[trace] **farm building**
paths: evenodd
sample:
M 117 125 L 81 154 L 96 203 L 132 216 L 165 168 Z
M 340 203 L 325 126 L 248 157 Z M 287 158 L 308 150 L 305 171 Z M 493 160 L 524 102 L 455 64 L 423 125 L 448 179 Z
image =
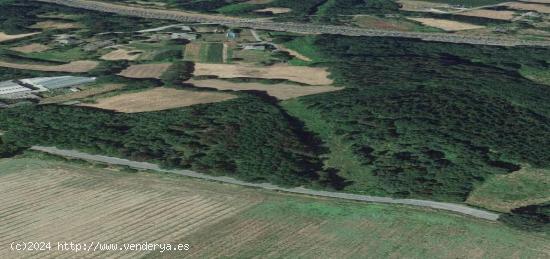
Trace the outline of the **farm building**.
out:
M 0 97 L 17 93 L 31 92 L 33 89 L 23 86 L 18 83 L 14 81 L 3 81 L 5 82 L 0 82 Z
M 60 76 L 62 77 L 42 77 L 0 82 L 0 98 L 12 99 L 29 98 L 40 98 L 33 93 L 49 91 L 55 89 L 66 88 L 79 86 L 85 84 L 94 82 L 97 78 L 91 77 Z
M 80 43 L 80 42 L 76 37 L 75 35 L 64 34 L 60 34 L 58 35 L 54 35 L 54 40 L 57 44 L 64 45 L 71 45 Z

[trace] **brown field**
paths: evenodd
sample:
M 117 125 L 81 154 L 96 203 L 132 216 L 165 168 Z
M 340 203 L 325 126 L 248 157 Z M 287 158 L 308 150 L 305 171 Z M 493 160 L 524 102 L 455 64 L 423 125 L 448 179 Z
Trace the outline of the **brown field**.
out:
M 59 72 L 80 73 L 87 72 L 95 68 L 100 62 L 94 61 L 89 61 L 86 60 L 82 61 L 74 61 L 67 64 L 61 65 L 47 65 L 25 64 L 5 62 L 0 61 L 0 67 L 6 67 L 10 68 L 31 70 L 53 72 Z
M 287 13 L 292 11 L 292 9 L 288 8 L 279 8 L 273 7 L 271 8 L 267 8 L 256 10 L 254 11 L 257 12 L 270 12 L 274 14 L 280 14 Z
M 155 78 L 159 79 L 162 74 L 172 65 L 169 63 L 161 63 L 157 64 L 149 64 L 133 65 L 129 67 L 122 71 L 119 75 L 130 78 Z
M 455 13 L 458 15 L 487 18 L 491 19 L 500 20 L 512 20 L 515 16 L 515 12 L 513 11 L 507 11 L 485 10 L 480 9 L 476 10 L 470 10 L 470 11 Z
M 143 52 L 144 51 L 131 50 L 121 49 L 117 49 L 102 56 L 101 59 L 106 60 L 112 60 L 110 61 L 117 60 L 128 60 L 132 61 L 138 59 Z
M 549 6 L 542 4 L 534 4 L 526 3 L 514 2 L 510 2 L 512 3 L 508 3 L 504 6 L 507 6 L 513 9 L 529 11 L 535 11 L 541 13 L 550 14 L 550 6 Z
M 0 42 L 3 42 L 18 39 L 27 37 L 38 34 L 41 32 L 30 33 L 24 34 L 10 35 L 3 33 L 5 32 L 0 32 Z
M 70 23 L 51 21 L 42 21 L 30 26 L 30 28 L 39 29 L 69 29 L 78 28 L 79 26 L 78 24 L 74 23 Z
M 328 86 L 303 86 L 288 84 L 272 84 L 250 83 L 237 83 L 221 80 L 190 80 L 186 82 L 202 88 L 215 88 L 219 90 L 229 90 L 240 91 L 249 90 L 264 91 L 280 100 L 285 100 L 298 97 L 341 90 L 344 88 Z
M 197 42 L 192 42 L 190 43 L 185 45 L 185 49 L 184 58 L 185 60 L 190 61 L 199 62 L 200 60 L 200 52 L 202 45 L 201 43 Z
M 493 210 L 503 212 L 507 212 L 512 209 L 528 205 L 541 203 L 550 201 L 550 170 L 537 169 L 525 167 L 520 170 L 509 174 L 495 176 L 489 179 L 471 193 L 467 200 L 468 204 L 487 208 Z
M 124 87 L 124 84 L 104 84 L 106 85 L 96 86 L 78 92 L 62 95 L 46 98 L 41 100 L 41 103 L 47 104 L 50 103 L 60 103 L 78 99 L 80 99 L 100 94 L 120 89 Z
M 0 258 L 173 258 L 425 258 L 549 258 L 550 246 L 547 238 L 508 228 L 499 223 L 488 222 L 438 211 L 400 206 L 350 202 L 278 193 L 186 178 L 173 175 L 140 172 L 128 173 L 112 168 L 100 169 L 96 167 L 32 158 L 0 159 L 0 212 L 2 219 L 0 226 Z M 70 242 L 95 243 L 151 243 L 190 244 L 190 251 L 104 251 L 88 252 L 56 251 L 56 242 Z M 32 241 L 52 242 L 53 250 L 46 252 L 14 252 L 9 249 L 11 242 Z
M 53 162 L 49 163 L 36 160 L 17 161 L 16 169 L 12 172 L 14 161 L 9 174 L 2 170 L 0 178 L 2 224 L 0 224 L 0 258 L 28 258 L 34 256 L 42 258 L 83 257 L 85 252 L 57 251 L 56 242 L 69 242 L 140 243 L 145 242 L 168 243 L 181 239 L 204 227 L 236 214 L 258 202 L 254 197 L 242 195 L 230 188 L 207 188 L 200 182 L 187 181 L 182 178 L 164 179 L 158 175 L 141 173 L 137 175 L 102 169 L 97 169 Z M 39 241 L 52 242 L 53 251 L 39 254 L 35 251 L 21 252 L 12 252 L 8 249 L 10 242 Z M 99 252 L 92 253 L 97 258 L 135 258 L 148 252 L 133 251 Z M 6 160 L 1 160 L 0 166 L 5 166 Z
M 80 105 L 127 113 L 133 113 L 155 111 L 171 109 L 199 104 L 219 102 L 235 98 L 236 96 L 227 93 L 211 92 L 202 92 L 186 90 L 180 90 L 169 88 L 158 87 L 152 89 L 134 93 L 128 93 L 110 97 L 99 99 L 94 103 L 85 103 Z
M 26 53 L 40 52 L 48 50 L 51 47 L 49 47 L 45 45 L 36 43 L 32 43 L 32 44 L 16 47 L 11 48 L 11 50 L 19 52 Z
M 425 25 L 441 29 L 447 31 L 458 31 L 463 30 L 480 29 L 485 27 L 483 26 L 482 26 L 466 23 L 449 20 L 429 18 L 407 18 L 421 23 Z
M 287 48 L 281 44 L 277 44 L 279 45 L 275 45 L 277 49 L 287 52 L 294 57 L 307 62 L 311 62 L 312 61 L 309 57 L 305 56 L 298 52 L 291 49 Z
M 330 85 L 334 82 L 329 77 L 329 71 L 325 68 L 299 66 L 277 65 L 264 67 L 238 64 L 215 64 L 195 63 L 195 76 L 212 75 L 217 76 L 220 78 L 236 78 L 240 77 L 251 78 L 278 79 L 285 79 L 296 82 L 312 85 Z

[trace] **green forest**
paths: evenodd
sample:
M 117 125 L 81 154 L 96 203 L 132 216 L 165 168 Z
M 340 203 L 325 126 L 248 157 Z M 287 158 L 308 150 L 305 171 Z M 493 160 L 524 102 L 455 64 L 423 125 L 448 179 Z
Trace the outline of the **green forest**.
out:
M 126 114 L 93 109 L 51 105 L 25 106 L 0 111 L 0 128 L 7 132 L 3 137 L 3 150 L 16 150 L 16 147 L 28 147 L 34 145 L 50 145 L 62 148 L 82 150 L 88 152 L 129 158 L 134 160 L 156 162 L 168 168 L 178 168 L 191 169 L 216 175 L 227 175 L 250 181 L 270 182 L 286 186 L 305 185 L 338 188 L 343 184 L 341 179 L 329 172 L 322 172 L 319 157 L 321 150 L 316 139 L 303 132 L 301 126 L 275 105 L 260 97 L 245 95 L 241 98 L 211 105 L 197 105 L 193 107 L 148 113 Z
M 506 173 L 519 169 L 521 164 L 526 163 L 536 167 L 550 167 L 550 87 L 535 83 L 520 76 L 518 69 L 529 67 L 540 69 L 549 69 L 550 49 L 489 47 L 425 42 L 384 38 L 357 38 L 333 36 L 320 36 L 310 40 L 318 50 L 317 65 L 329 67 L 336 82 L 347 87 L 344 91 L 305 97 L 300 100 L 312 113 L 319 113 L 324 120 L 334 128 L 332 134 L 342 137 L 347 145 L 351 146 L 362 167 L 362 173 L 369 177 L 342 176 L 355 183 L 349 190 L 354 192 L 379 193 L 402 197 L 416 197 L 442 200 L 463 201 L 476 184 L 483 181 L 489 175 Z M 361 181 L 376 181 L 376 186 L 370 189 L 369 185 Z

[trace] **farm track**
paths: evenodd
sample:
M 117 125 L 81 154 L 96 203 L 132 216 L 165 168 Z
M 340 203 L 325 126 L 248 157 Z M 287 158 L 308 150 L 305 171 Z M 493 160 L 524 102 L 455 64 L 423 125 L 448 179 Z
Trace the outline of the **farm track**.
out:
M 269 190 L 323 197 L 357 201 L 405 205 L 415 206 L 435 209 L 449 211 L 482 219 L 493 221 L 498 220 L 499 214 L 469 207 L 465 205 L 424 200 L 410 199 L 397 199 L 386 197 L 382 197 L 335 192 L 313 190 L 300 187 L 292 188 L 285 188 L 267 183 L 252 183 L 243 181 L 228 177 L 220 177 L 212 176 L 187 170 L 176 170 L 162 169 L 157 165 L 149 163 L 132 161 L 118 158 L 84 153 L 73 150 L 64 150 L 53 147 L 33 146 L 32 150 L 44 152 L 56 155 L 111 164 L 128 166 L 133 168 L 163 172 L 172 173 L 184 176 L 244 186 Z
M 532 46 L 550 46 L 550 41 L 531 41 L 500 37 L 457 35 L 442 33 L 427 33 L 374 30 L 345 26 L 341 26 L 287 22 L 274 22 L 263 19 L 246 19 L 216 15 L 212 15 L 169 10 L 155 9 L 150 9 L 102 2 L 81 0 L 34 0 L 37 1 L 102 12 L 115 13 L 121 15 L 155 19 L 172 20 L 182 22 L 210 23 L 230 26 L 235 27 L 241 27 L 254 29 L 309 34 L 330 34 L 352 36 L 363 36 L 390 37 L 420 39 L 426 41 L 431 41 L 483 45 L 510 46 L 527 45 Z

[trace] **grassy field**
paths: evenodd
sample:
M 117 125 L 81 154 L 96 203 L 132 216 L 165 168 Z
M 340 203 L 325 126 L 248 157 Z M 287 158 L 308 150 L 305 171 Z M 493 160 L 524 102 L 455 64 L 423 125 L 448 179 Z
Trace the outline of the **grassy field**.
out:
M 36 154 L 25 158 L 0 160 L 0 190 L 3 194 L 3 219 L 0 255 L 7 257 L 35 255 L 44 258 L 75 255 L 70 252 L 52 252 L 47 254 L 23 253 L 14 254 L 7 249 L 9 242 L 33 239 L 55 242 L 67 239 L 88 242 L 95 241 L 124 243 L 153 242 L 190 243 L 190 251 L 154 252 L 147 255 L 152 258 L 165 257 L 213 258 L 218 257 L 246 258 L 260 255 L 264 258 L 286 257 L 293 258 L 335 257 L 340 256 L 355 258 L 405 257 L 412 258 L 540 258 L 549 257 L 549 240 L 542 237 L 510 229 L 499 223 L 492 223 L 446 213 L 407 207 L 337 201 L 282 194 L 190 179 L 164 174 L 120 171 L 119 169 L 49 160 L 39 160 Z M 128 257 L 145 256 L 143 252 L 81 252 L 80 256 L 103 257 L 116 256 Z
M 223 63 L 223 44 L 221 43 L 209 43 L 203 45 L 200 52 L 200 58 L 201 62 L 210 63 Z
M 527 167 L 516 172 L 505 175 L 498 175 L 491 178 L 473 191 L 468 198 L 467 203 L 477 206 L 479 206 L 498 211 L 508 212 L 512 209 L 533 204 L 543 203 L 550 200 L 550 170 L 538 169 Z

